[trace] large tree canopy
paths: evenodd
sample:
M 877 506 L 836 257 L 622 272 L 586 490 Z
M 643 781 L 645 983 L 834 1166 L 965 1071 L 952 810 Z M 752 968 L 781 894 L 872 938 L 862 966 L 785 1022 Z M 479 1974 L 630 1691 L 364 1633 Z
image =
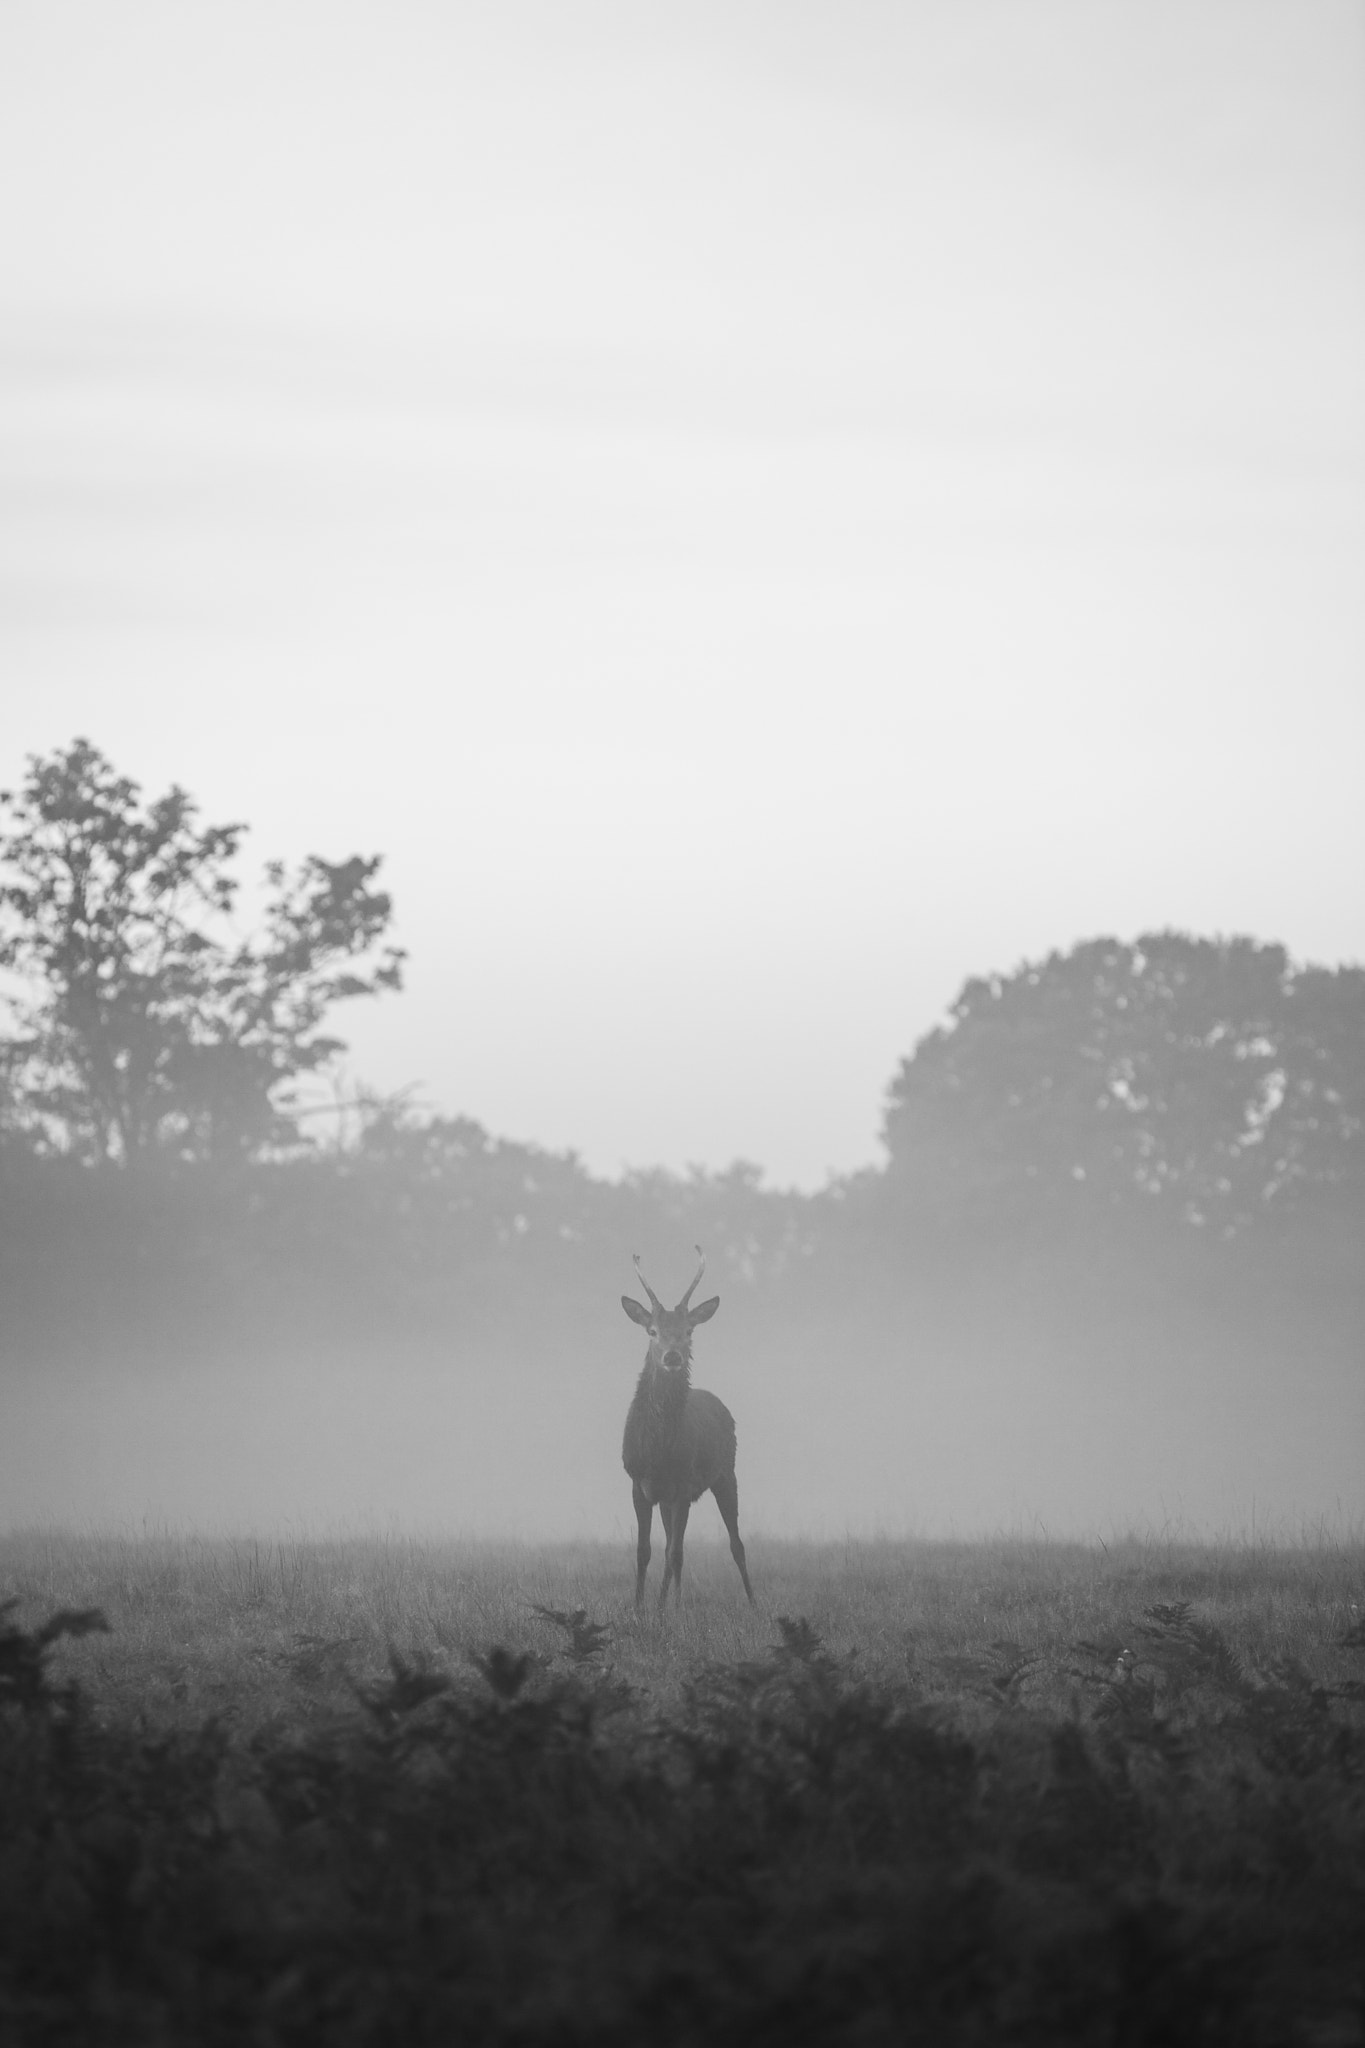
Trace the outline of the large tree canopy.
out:
M 1282 947 L 1241 938 L 1205 940 L 1167 931 L 1126 943 L 1100 938 L 1002 977 L 967 982 L 951 1011 L 951 1022 L 923 1038 L 892 1081 L 884 1128 L 893 1182 L 946 1195 L 1046 1196 L 1066 1189 L 1104 1201 L 1159 1201 L 1192 1222 L 1234 1225 L 1314 1189 L 1365 1189 L 1365 968 L 1295 966 Z
M 43 1147 L 90 1160 L 129 1164 L 156 1156 L 224 1157 L 299 1138 L 293 1082 L 325 1066 L 343 1046 L 318 1028 L 328 1008 L 339 1000 L 401 986 L 401 952 L 381 945 L 391 917 L 390 898 L 371 887 L 380 861 L 356 856 L 335 865 L 310 856 L 292 873 L 276 862 L 265 869 L 269 896 L 261 935 L 236 940 L 229 926 L 238 886 L 229 870 L 245 828 L 238 824 L 198 827 L 196 805 L 179 786 L 143 807 L 138 788 L 85 739 L 47 758 L 32 757 L 22 790 L 0 793 L 0 966 L 10 971 L 10 1031 L 0 1042 L 10 1115 Z

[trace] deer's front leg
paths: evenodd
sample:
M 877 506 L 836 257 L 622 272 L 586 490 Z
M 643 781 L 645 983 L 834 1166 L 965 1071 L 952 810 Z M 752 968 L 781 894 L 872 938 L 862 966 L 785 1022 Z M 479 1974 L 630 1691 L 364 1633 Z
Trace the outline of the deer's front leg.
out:
M 690 1503 L 685 1498 L 674 1507 L 669 1554 L 668 1571 L 672 1577 L 677 1605 L 681 1604 L 681 1583 L 685 1532 L 690 1510 Z M 668 1577 L 666 1573 L 664 1590 L 666 1596 Z
M 637 1550 L 637 1583 L 635 1601 L 637 1609 L 642 1605 L 646 1577 L 651 1555 L 651 1532 L 653 1513 L 653 1505 L 637 1483 L 633 1482 L 633 1497 L 638 1527 Z

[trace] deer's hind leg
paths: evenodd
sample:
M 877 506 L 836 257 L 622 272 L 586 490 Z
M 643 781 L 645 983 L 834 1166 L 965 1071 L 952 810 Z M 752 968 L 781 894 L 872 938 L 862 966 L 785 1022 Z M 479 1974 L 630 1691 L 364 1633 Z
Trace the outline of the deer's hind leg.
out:
M 712 1490 L 729 1536 L 732 1555 L 739 1570 L 746 1594 L 751 1604 L 754 1604 L 754 1596 L 748 1575 L 745 1549 L 739 1533 L 737 1480 L 733 1471 L 721 1475 L 714 1484 Z

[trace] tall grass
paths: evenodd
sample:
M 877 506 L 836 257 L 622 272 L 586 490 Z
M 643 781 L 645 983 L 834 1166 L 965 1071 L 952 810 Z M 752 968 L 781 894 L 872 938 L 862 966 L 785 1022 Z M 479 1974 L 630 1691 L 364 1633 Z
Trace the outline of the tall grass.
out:
M 97 1701 L 175 1720 L 211 1711 L 253 1718 L 304 1709 L 320 1687 L 300 1698 L 295 1681 L 299 1658 L 310 1672 L 324 1643 L 331 1691 L 385 1670 L 389 1650 L 457 1669 L 492 1642 L 537 1654 L 550 1642 L 539 1607 L 587 1610 L 614 1629 L 613 1665 L 645 1696 L 668 1705 L 684 1682 L 711 1663 L 758 1654 L 771 1640 L 775 1613 L 805 1615 L 837 1656 L 856 1655 L 867 1673 L 955 1690 L 955 1659 L 986 1656 L 1003 1640 L 1040 1661 L 1064 1664 L 1076 1639 L 1121 1634 L 1152 1601 L 1194 1600 L 1248 1664 L 1268 1667 L 1291 1656 L 1330 1676 L 1342 1668 L 1337 1643 L 1365 1590 L 1365 1544 L 1308 1542 L 1274 1548 L 1237 1541 L 1214 1547 L 1141 1537 L 1095 1547 L 1024 1541 L 755 1543 L 757 1610 L 744 1603 L 722 1543 L 689 1545 L 682 1603 L 658 1614 L 656 1568 L 641 1613 L 633 1608 L 633 1556 L 624 1545 L 525 1546 L 425 1541 L 399 1534 L 234 1540 L 173 1534 L 88 1535 L 31 1531 L 0 1539 L 0 1598 L 17 1597 L 35 1618 L 53 1609 L 99 1607 L 113 1633 L 64 1646 L 59 1657 Z

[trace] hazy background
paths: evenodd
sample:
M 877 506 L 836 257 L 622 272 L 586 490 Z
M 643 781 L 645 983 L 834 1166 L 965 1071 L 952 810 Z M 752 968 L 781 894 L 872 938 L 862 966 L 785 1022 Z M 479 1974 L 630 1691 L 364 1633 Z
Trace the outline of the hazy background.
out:
M 887 1083 L 964 982 L 1101 931 L 1249 932 L 1329 963 L 1365 956 L 1365 379 L 1365 16 L 1332 0 L 782 5 L 93 4 L 8 0 L 0 16 L 0 786 L 80 731 L 152 793 L 180 780 L 213 818 L 249 820 L 248 860 L 381 851 L 410 960 L 406 993 L 346 1012 L 349 1073 L 533 1146 L 576 1150 L 592 1173 L 753 1160 L 777 1189 L 873 1167 Z M 776 1261 L 742 1294 L 743 1233 L 697 1370 L 739 1413 L 741 1510 L 760 1529 L 1249 1526 L 1250 1518 L 1362 1513 L 1359 1297 L 1340 1295 L 1315 1336 L 1310 1279 L 1268 1292 L 1195 1273 L 1185 1320 L 1021 1251 L 934 1277 L 899 1245 L 791 1297 Z M 2 1481 L 9 1518 L 159 1515 L 233 1523 L 368 1515 L 553 1535 L 625 1528 L 618 1434 L 641 1348 L 617 1306 L 643 1211 L 626 1205 L 584 1271 L 517 1322 L 524 1272 L 404 1327 L 383 1288 L 341 1328 L 321 1283 L 213 1349 L 199 1306 L 159 1326 L 153 1291 L 110 1330 L 89 1287 L 41 1339 L 11 1322 Z M 644 1249 L 680 1289 L 694 1228 L 732 1224 L 665 1206 Z M 100 1284 L 116 1294 L 128 1267 L 101 1221 Z
M 413 960 L 407 997 L 350 1021 L 355 1072 L 539 1144 L 577 1147 L 595 1168 L 754 1159 L 781 1185 L 870 1162 L 887 1074 L 965 978 L 1101 930 L 1249 930 L 1329 961 L 1362 953 L 1365 552 L 1365 18 L 1323 0 L 743 6 L 100 5 L 8 0 L 0 31 L 0 778 L 81 730 L 152 789 L 179 778 L 214 816 L 250 819 L 254 855 L 382 850 Z
M 1318 1208 L 1227 1240 L 1138 1213 L 939 1214 L 932 1200 L 902 1203 L 882 1178 L 826 1204 L 768 1197 L 733 1182 L 594 1183 L 562 1162 L 516 1152 L 444 1183 L 348 1164 L 258 1179 L 248 1191 L 194 1183 L 82 1203 L 67 1184 L 0 1179 L 5 1387 L 0 1483 L 6 1521 L 250 1530 L 399 1527 L 533 1538 L 634 1536 L 619 1438 L 645 1345 L 618 1305 L 636 1287 L 627 1248 L 638 1243 L 655 1290 L 674 1301 L 694 1268 L 688 1240 L 703 1237 L 721 1310 L 696 1336 L 694 1380 L 721 1393 L 738 1420 L 741 1524 L 749 1535 L 948 1534 L 1342 1537 L 1365 1522 L 1365 1277 L 1358 1254 L 1365 1208 Z M 710 1500 L 698 1506 L 688 1543 L 724 1540 Z

